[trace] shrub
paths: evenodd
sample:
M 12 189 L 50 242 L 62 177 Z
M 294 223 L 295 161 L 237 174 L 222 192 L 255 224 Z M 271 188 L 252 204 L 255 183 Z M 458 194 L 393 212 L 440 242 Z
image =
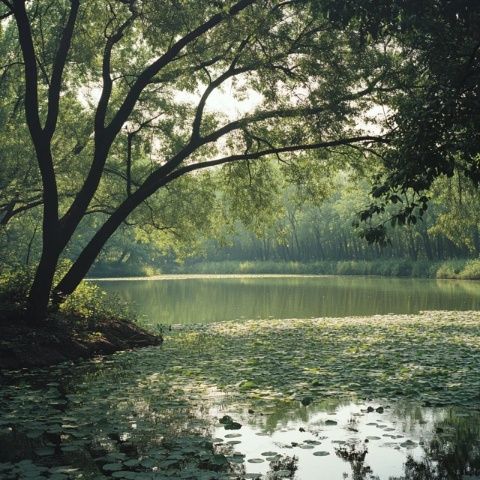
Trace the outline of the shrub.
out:
M 25 306 L 29 291 L 32 281 L 34 272 L 32 268 L 22 266 L 18 266 L 17 268 L 5 271 L 0 274 L 0 303 L 11 307 L 16 306 L 17 308 Z
M 112 318 L 134 320 L 136 315 L 115 295 L 107 294 L 97 286 L 90 282 L 82 282 L 73 294 L 66 299 L 57 312 L 51 312 L 51 316 L 70 316 L 90 321 L 95 319 Z M 21 266 L 13 270 L 3 271 L 0 275 L 0 310 L 8 315 L 11 313 L 24 311 L 34 273 L 34 268 Z M 59 269 L 59 277 L 68 266 L 65 262 Z
M 121 301 L 117 295 L 105 292 L 99 286 L 87 281 L 83 281 L 77 288 L 73 294 L 68 297 L 60 306 L 59 312 L 64 314 L 82 318 L 86 320 L 90 320 L 110 318 L 134 320 L 135 314 L 126 303 Z
M 441 264 L 437 269 L 436 274 L 436 278 L 453 279 L 461 278 L 460 275 L 461 271 L 464 269 L 466 261 L 464 260 L 449 260 L 451 261 L 446 261 Z
M 465 263 L 464 268 L 460 271 L 459 276 L 460 279 L 476 280 L 480 279 L 480 260 L 470 260 Z

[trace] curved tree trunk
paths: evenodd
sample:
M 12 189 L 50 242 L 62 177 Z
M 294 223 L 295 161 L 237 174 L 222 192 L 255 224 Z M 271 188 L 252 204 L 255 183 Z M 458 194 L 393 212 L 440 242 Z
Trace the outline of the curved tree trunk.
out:
M 126 199 L 106 221 L 82 251 L 76 260 L 62 279 L 55 287 L 53 293 L 53 301 L 60 304 L 68 295 L 72 294 L 86 275 L 105 244 L 121 224 L 146 196 L 138 190 Z

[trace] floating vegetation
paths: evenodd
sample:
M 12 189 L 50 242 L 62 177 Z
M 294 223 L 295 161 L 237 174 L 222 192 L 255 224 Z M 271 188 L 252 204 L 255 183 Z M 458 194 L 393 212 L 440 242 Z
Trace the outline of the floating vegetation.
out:
M 474 472 L 478 456 L 471 453 L 479 442 L 478 414 L 472 411 L 480 406 L 480 312 L 430 312 L 419 315 L 385 316 L 335 319 L 247 321 L 173 328 L 163 346 L 122 353 L 77 365 L 64 365 L 27 372 L 5 372 L 0 389 L 0 477 L 7 480 L 30 479 L 177 479 L 290 478 L 288 472 L 302 480 L 309 477 L 303 466 L 306 458 L 316 459 L 319 468 L 335 468 L 349 461 L 337 452 L 348 452 L 362 441 L 369 448 L 362 461 L 364 472 L 381 449 L 396 452 L 400 470 L 410 454 L 410 465 L 421 465 L 423 454 L 447 459 L 451 449 Z M 295 470 L 276 466 L 285 458 L 295 458 Z M 460 407 L 447 415 L 441 406 Z M 414 401 L 415 407 L 402 410 L 405 401 Z M 343 415 L 341 405 L 350 405 Z

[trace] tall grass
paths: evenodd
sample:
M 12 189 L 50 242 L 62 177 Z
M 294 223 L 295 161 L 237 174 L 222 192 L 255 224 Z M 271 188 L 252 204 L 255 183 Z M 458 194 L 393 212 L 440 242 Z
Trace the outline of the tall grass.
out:
M 176 267 L 171 273 L 214 274 L 304 274 L 327 275 L 370 275 L 392 277 L 463 279 L 474 280 L 480 279 L 480 260 L 451 260 L 436 262 L 424 260 L 415 261 L 407 260 L 386 260 L 364 261 L 349 260 L 349 261 L 286 262 L 276 261 L 235 261 L 205 262 L 191 263 Z

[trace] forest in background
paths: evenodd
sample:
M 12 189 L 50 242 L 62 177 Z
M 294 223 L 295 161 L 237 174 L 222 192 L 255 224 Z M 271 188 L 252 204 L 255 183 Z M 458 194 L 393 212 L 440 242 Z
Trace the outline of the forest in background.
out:
M 416 222 L 394 230 L 385 244 L 368 242 L 362 235 L 362 226 L 358 224 L 358 213 L 368 201 L 372 187 L 369 175 L 332 167 L 338 164 L 338 157 L 330 163 L 331 177 L 321 177 L 312 170 L 308 178 L 297 179 L 294 185 L 273 162 L 268 175 L 263 171 L 262 181 L 252 185 L 251 177 L 232 187 L 235 191 L 227 191 L 219 170 L 215 174 L 217 190 L 205 189 L 205 181 L 212 185 L 212 176 L 197 175 L 190 186 L 190 195 L 182 194 L 183 201 L 167 212 L 169 217 L 158 220 L 169 227 L 155 228 L 153 216 L 149 223 L 140 221 L 133 225 L 125 224 L 110 240 L 90 272 L 90 276 L 132 276 L 168 273 L 258 273 L 354 274 L 475 279 L 480 277 L 480 268 L 475 261 L 480 255 L 480 207 L 475 185 L 458 171 L 452 178 L 438 178 L 429 192 L 430 203 L 427 212 Z M 39 256 L 41 245 L 38 229 L 38 214 L 33 210 L 4 226 L 4 235 L 0 236 L 2 256 L 11 267 L 28 268 Z M 83 224 L 75 243 L 81 248 L 83 239 L 91 236 L 98 220 L 92 214 Z M 249 196 L 242 202 L 228 202 L 227 198 L 238 198 L 242 195 Z M 77 253 L 75 249 L 68 252 L 66 259 L 74 258 Z M 391 217 L 388 211 L 384 215 L 387 225 Z

